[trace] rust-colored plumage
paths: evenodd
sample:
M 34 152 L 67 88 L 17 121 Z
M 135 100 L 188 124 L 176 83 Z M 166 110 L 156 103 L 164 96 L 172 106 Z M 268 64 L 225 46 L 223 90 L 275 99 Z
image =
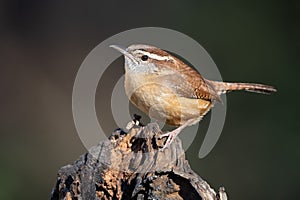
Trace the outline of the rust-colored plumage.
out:
M 260 84 L 244 83 L 230 83 L 207 80 L 201 76 L 201 74 L 171 54 L 156 47 L 147 45 L 131 45 L 126 49 L 116 46 L 111 46 L 125 55 L 125 91 L 131 102 L 144 112 L 160 120 L 165 120 L 169 125 L 180 126 L 176 129 L 162 136 L 169 136 L 167 141 L 165 147 L 172 141 L 181 130 L 187 126 L 192 125 L 200 121 L 203 116 L 211 109 L 216 101 L 221 101 L 220 95 L 227 92 L 237 90 L 242 90 L 267 94 L 277 91 L 274 87 Z

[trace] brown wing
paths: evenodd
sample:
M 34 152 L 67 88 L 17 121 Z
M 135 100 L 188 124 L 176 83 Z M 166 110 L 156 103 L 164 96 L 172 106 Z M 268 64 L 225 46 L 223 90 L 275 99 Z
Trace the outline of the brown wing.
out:
M 168 57 L 167 59 L 163 60 L 151 59 L 152 62 L 156 64 L 156 66 L 160 67 L 160 72 L 158 77 L 162 83 L 173 89 L 177 94 L 185 97 L 190 98 L 202 99 L 210 101 L 215 101 L 213 100 L 221 101 L 220 97 L 217 92 L 212 85 L 208 82 L 206 82 L 204 78 L 195 70 L 183 62 L 179 59 L 171 55 L 167 52 L 158 48 L 151 46 L 147 46 L 147 52 L 158 55 Z M 166 62 L 168 63 L 166 66 Z
M 216 100 L 220 101 L 220 97 L 218 94 L 211 85 L 207 82 L 205 80 L 198 72 L 178 59 L 175 59 L 177 63 L 177 70 L 184 76 L 185 76 L 188 81 L 194 89 L 194 94 L 196 98 L 198 98 L 213 101 L 211 100 Z
M 189 98 L 202 99 L 210 101 L 214 101 L 215 100 L 220 101 L 220 97 L 210 84 L 195 70 L 178 59 L 173 57 L 173 60 L 168 61 L 167 70 L 165 63 L 162 67 L 163 62 L 156 62 L 157 66 L 161 66 L 162 73 L 160 73 L 160 82 L 169 87 L 173 88 L 178 95 Z

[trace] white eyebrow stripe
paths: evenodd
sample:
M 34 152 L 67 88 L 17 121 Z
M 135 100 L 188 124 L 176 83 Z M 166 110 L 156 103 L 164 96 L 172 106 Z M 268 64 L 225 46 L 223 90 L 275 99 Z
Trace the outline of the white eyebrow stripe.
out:
M 153 59 L 160 60 L 171 60 L 173 59 L 169 56 L 160 56 L 156 54 L 151 53 L 144 51 L 140 50 L 136 50 L 136 52 L 146 55 L 151 58 Z

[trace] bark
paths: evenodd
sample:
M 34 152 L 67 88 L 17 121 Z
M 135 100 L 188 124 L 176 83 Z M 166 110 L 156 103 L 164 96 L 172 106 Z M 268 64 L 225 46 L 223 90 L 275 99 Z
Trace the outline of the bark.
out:
M 106 140 L 91 148 L 88 153 L 83 155 L 71 165 L 64 166 L 59 171 L 57 177 L 57 182 L 51 193 L 51 200 L 64 199 L 68 200 L 75 199 L 91 200 L 102 199 L 106 200 L 119 199 L 182 199 L 227 200 L 225 190 L 222 186 L 217 193 L 209 186 L 209 184 L 193 171 L 185 157 L 185 153 L 182 147 L 180 139 L 177 137 L 171 145 L 162 151 L 160 149 L 165 142 L 166 138 L 159 139 L 161 132 L 157 124 L 153 123 L 146 126 L 137 126 L 136 122 L 127 134 L 121 130 L 117 130 Z

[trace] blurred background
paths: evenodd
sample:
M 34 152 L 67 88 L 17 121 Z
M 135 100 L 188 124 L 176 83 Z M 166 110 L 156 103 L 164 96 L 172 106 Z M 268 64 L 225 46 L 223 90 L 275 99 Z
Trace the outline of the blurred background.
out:
M 212 152 L 206 157 L 200 160 L 197 155 L 204 136 L 200 134 L 187 152 L 187 157 L 193 169 L 214 187 L 225 186 L 230 199 L 299 199 L 300 140 L 299 105 L 299 80 L 300 64 L 299 60 L 300 34 L 300 2 L 296 0 L 283 0 L 247 1 L 231 0 L 227 1 L 213 0 L 181 1 L 174 0 L 158 1 L 83 1 L 1 0 L 0 5 L 0 62 L 1 68 L 0 89 L 1 93 L 0 104 L 1 108 L 0 147 L 0 200 L 21 199 L 49 199 L 50 193 L 56 182 L 56 174 L 60 167 L 71 163 L 86 151 L 78 136 L 73 122 L 71 100 L 73 83 L 78 69 L 86 56 L 93 48 L 108 37 L 128 29 L 149 26 L 165 27 L 179 31 L 197 40 L 209 53 L 219 68 L 224 80 L 233 81 L 244 81 L 268 83 L 277 87 L 278 93 L 268 96 L 238 92 L 227 95 L 227 117 L 221 137 Z M 116 129 L 115 124 L 107 120 L 103 122 L 109 133 Z M 116 71 L 109 72 L 117 74 L 123 73 L 123 69 L 116 67 Z M 97 106 L 101 110 L 102 100 L 97 96 Z

